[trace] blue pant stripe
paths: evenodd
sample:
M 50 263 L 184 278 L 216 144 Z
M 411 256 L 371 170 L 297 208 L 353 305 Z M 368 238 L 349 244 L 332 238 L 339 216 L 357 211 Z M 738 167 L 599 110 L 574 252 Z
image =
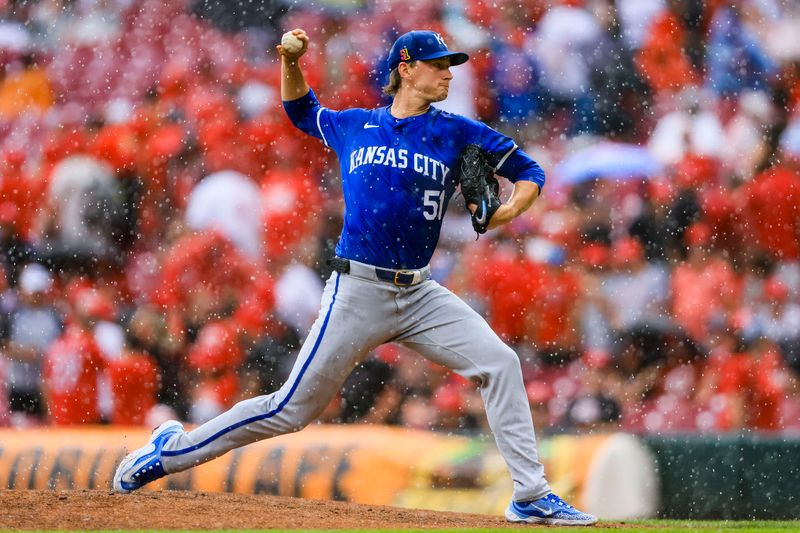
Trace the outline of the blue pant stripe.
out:
M 339 287 L 340 273 L 336 272 L 336 282 L 332 300 L 315 343 L 310 353 L 291 388 L 286 396 L 275 409 L 267 413 L 251 417 L 236 423 L 220 431 L 201 442 L 185 449 L 169 451 L 162 451 L 162 456 L 176 456 L 181 455 L 195 451 L 203 447 L 227 433 L 245 425 L 262 420 L 270 418 L 281 411 L 289 402 L 315 355 L 326 330 Z

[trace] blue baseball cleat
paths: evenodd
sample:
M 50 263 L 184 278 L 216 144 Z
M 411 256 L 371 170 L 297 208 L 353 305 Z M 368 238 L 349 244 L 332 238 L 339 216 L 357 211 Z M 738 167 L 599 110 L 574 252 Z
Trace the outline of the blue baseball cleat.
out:
M 505 512 L 506 520 L 510 522 L 529 523 L 555 525 L 580 526 L 596 524 L 597 520 L 595 516 L 580 511 L 565 502 L 555 494 L 551 493 L 544 497 L 530 502 L 516 502 L 512 500 Z
M 180 422 L 172 420 L 160 425 L 154 430 L 147 444 L 143 447 L 127 455 L 118 466 L 113 477 L 113 488 L 116 492 L 128 493 L 138 489 L 148 483 L 166 475 L 161 460 L 161 451 L 165 443 L 176 434 L 183 432 L 183 426 Z

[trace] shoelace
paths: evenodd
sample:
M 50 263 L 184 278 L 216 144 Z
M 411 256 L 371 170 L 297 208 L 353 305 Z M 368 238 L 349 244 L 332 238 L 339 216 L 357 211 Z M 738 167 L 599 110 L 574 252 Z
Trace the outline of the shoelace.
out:
M 551 494 L 549 499 L 550 501 L 551 502 L 563 507 L 565 507 L 568 509 L 575 509 L 569 504 L 568 504 L 553 494 Z

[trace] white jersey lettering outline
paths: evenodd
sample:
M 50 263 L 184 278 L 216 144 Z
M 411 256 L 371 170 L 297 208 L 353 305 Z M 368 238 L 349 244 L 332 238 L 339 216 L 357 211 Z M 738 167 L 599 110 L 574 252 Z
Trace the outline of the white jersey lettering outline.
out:
M 407 169 L 410 163 L 412 169 L 417 173 L 444 185 L 451 169 L 441 161 L 420 152 L 410 152 L 406 149 L 397 149 L 386 146 L 373 146 L 354 148 L 350 154 L 350 167 L 348 171 L 352 172 L 359 167 L 366 164 L 389 166 L 400 169 Z

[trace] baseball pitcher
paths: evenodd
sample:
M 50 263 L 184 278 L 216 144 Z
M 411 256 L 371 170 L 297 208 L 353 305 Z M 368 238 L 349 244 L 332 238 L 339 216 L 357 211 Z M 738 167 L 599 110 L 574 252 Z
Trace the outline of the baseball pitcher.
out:
M 389 84 L 383 90 L 394 98 L 391 105 L 382 108 L 335 111 L 322 106 L 306 82 L 298 61 L 308 48 L 310 38 L 299 28 L 286 35 L 277 48 L 282 64 L 281 92 L 284 108 L 295 126 L 335 151 L 340 162 L 345 206 L 344 223 L 317 319 L 307 337 L 287 382 L 277 392 L 240 402 L 223 414 L 187 433 L 177 421 L 165 422 L 154 431 L 147 445 L 125 457 L 114 475 L 113 486 L 118 492 L 129 492 L 165 475 L 181 471 L 258 440 L 301 430 L 321 413 L 357 364 L 375 348 L 386 342 L 400 342 L 432 360 L 479 384 L 491 430 L 513 478 L 514 494 L 504 516 L 511 522 L 581 525 L 592 525 L 597 519 L 570 506 L 551 491 L 538 458 L 535 436 L 518 357 L 490 328 L 484 319 L 456 296 L 430 278 L 429 263 L 438 240 L 443 216 L 458 186 L 466 199 L 474 228 L 479 234 L 508 222 L 530 207 L 546 182 L 543 170 L 510 139 L 480 122 L 438 110 L 433 104 L 447 98 L 452 68 L 469 60 L 466 54 L 449 50 L 439 33 L 415 30 L 398 37 L 388 57 Z M 511 197 L 503 204 L 498 197 L 495 173 L 514 183 Z

